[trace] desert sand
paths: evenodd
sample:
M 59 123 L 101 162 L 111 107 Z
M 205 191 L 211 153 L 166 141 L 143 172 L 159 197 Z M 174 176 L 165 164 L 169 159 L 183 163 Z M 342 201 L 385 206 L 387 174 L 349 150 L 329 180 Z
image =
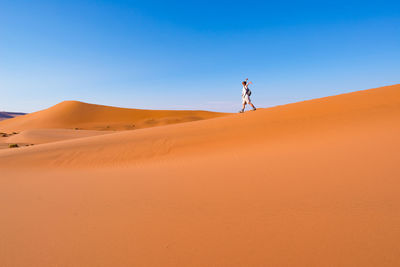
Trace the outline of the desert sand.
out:
M 93 130 L 130 130 L 172 124 L 211 118 L 226 115 L 222 113 L 203 111 L 154 110 L 130 109 L 91 104 L 77 101 L 65 101 L 47 109 L 3 121 L 0 122 L 0 132 L 19 132 L 24 130 L 57 128 L 66 129 Z
M 0 260 L 4 266 L 400 266 L 400 236 L 400 84 L 238 114 L 176 124 L 90 136 L 13 149 L 0 150 L 0 226 Z M 7 129 L 32 130 L 27 127 L 40 127 L 41 119 L 19 121 L 20 117 Z M 94 130 L 101 124 L 86 119 L 80 127 Z M 46 114 L 46 128 L 58 128 L 58 122 L 51 122 L 52 115 L 50 111 Z
M 8 137 L 0 139 L 5 141 L 2 142 L 10 143 L 37 144 L 41 144 L 55 142 L 57 141 L 73 139 L 87 137 L 100 135 L 112 133 L 113 132 L 107 131 L 81 130 L 62 129 L 35 129 L 31 130 L 26 130 L 21 132 L 17 134 L 11 135 Z

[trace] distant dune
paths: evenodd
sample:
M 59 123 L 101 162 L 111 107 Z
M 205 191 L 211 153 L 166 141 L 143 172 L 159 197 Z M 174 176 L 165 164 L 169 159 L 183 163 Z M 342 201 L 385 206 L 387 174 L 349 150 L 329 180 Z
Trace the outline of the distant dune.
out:
M 0 258 L 5 266 L 286 266 L 400 266 L 398 243 L 400 236 L 400 85 L 395 85 L 318 99 L 233 115 L 133 131 L 125 131 L 0 151 L 0 210 L 2 210 L 0 234 L 4 246 L 0 251 Z M 42 112 L 37 126 L 53 116 L 51 112 Z M 81 104 L 67 102 L 51 108 L 54 113 L 66 106 Z M 99 127 L 87 120 L 82 118 L 82 127 Z M 66 117 L 63 125 L 70 125 Z M 101 117 L 93 113 L 92 118 Z
M 27 113 L 13 112 L 8 112 L 0 111 L 0 121 L 7 119 L 13 118 L 19 116 L 24 115 Z
M 7 132 L 37 129 L 48 129 L 53 128 L 95 130 L 130 130 L 184 122 L 207 119 L 225 115 L 224 113 L 220 113 L 204 111 L 186 111 L 164 110 L 147 110 L 120 108 L 90 104 L 76 101 L 65 101 L 54 106 L 44 110 L 32 113 L 6 121 L 0 122 L 0 132 Z

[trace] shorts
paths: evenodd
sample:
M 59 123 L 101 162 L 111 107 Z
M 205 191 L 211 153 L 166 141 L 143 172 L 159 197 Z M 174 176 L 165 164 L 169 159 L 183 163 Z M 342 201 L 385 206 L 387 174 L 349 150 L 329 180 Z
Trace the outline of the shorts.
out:
M 250 98 L 247 94 L 245 97 L 242 97 L 242 104 L 250 104 L 251 102 Z

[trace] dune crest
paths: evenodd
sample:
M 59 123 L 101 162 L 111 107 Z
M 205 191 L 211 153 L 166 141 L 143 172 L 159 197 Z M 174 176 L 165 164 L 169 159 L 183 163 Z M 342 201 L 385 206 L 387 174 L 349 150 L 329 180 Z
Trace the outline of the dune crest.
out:
M 65 101 L 47 109 L 43 110 L 0 122 L 0 132 L 7 132 L 37 129 L 49 129 L 53 128 L 68 129 L 97 130 L 131 130 L 191 121 L 207 119 L 227 115 L 222 113 L 203 111 L 186 111 L 164 110 L 147 110 L 122 108 L 91 104 L 75 101 Z
M 396 129 L 400 116 L 400 86 L 396 85 L 307 101 L 230 116 L 218 118 L 211 120 L 172 125 L 160 128 L 140 129 L 142 130 L 116 133 L 104 136 L 98 136 L 83 140 L 73 140 L 40 146 L 23 150 L 4 151 L 0 152 L 0 158 L 8 157 L 13 158 L 13 164 L 34 165 L 38 166 L 42 164 L 50 166 L 80 167 L 135 164 L 150 160 L 180 156 L 184 157 L 204 154 L 237 153 L 250 147 L 254 147 L 256 151 L 264 151 L 276 146 L 295 141 L 295 147 L 304 144 L 304 140 L 310 140 L 314 142 L 321 142 L 325 139 L 337 138 L 346 132 L 348 137 L 356 133 L 361 134 L 379 130 L 385 132 L 383 127 L 388 127 Z M 75 106 L 87 107 L 75 102 L 66 102 L 55 106 L 55 110 L 61 109 L 65 113 L 65 109 L 76 110 Z M 41 161 L 35 160 L 35 155 L 40 155 Z M 70 157 L 79 152 L 81 157 Z M 97 153 L 100 146 L 102 153 Z

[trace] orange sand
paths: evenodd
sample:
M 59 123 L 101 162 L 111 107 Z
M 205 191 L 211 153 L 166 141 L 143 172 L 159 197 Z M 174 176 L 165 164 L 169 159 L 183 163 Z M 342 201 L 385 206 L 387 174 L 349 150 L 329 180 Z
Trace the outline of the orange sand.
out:
M 112 133 L 111 131 L 105 131 L 83 130 L 61 129 L 34 129 L 32 130 L 26 130 L 14 135 L 8 136 L 10 137 L 2 138 L 5 142 L 10 143 L 38 144 L 41 144 L 65 140 L 94 136 Z
M 400 85 L 386 87 L 308 101 L 214 119 L 110 134 L 0 151 L 0 211 L 0 259 L 6 266 L 400 266 L 398 241 L 400 237 Z
M 204 111 L 186 111 L 164 110 L 147 110 L 120 108 L 91 104 L 75 101 L 65 101 L 54 106 L 44 110 L 10 119 L 0 122 L 0 132 L 19 132 L 24 130 L 58 128 L 68 129 L 101 130 L 130 130 L 191 121 L 207 119 L 225 115 L 224 113 L 220 113 Z

